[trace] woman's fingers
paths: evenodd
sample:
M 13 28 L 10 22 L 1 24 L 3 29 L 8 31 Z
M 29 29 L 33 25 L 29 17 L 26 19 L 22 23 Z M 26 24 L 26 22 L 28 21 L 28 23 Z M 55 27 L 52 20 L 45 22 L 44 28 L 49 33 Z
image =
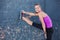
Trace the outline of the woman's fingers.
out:
M 47 34 L 43 34 L 45 35 L 45 39 L 47 39 Z

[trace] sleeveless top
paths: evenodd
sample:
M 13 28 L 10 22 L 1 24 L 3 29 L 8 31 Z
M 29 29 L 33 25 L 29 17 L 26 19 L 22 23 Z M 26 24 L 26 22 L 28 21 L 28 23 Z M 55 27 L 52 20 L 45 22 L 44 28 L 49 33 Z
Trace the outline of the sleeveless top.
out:
M 47 16 L 43 18 L 46 28 L 51 28 L 52 26 L 52 21 L 49 16 Z
M 44 24 L 45 22 L 45 27 L 48 28 L 52 28 L 52 22 L 51 18 L 47 15 L 47 16 L 43 18 Z M 40 21 L 40 18 L 39 19 Z

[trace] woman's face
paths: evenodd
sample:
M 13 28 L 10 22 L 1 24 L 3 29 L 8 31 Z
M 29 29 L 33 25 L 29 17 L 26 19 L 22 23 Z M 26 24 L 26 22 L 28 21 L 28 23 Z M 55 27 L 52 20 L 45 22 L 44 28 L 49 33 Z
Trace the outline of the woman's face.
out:
M 36 12 L 40 12 L 41 10 L 40 5 L 35 5 L 35 10 Z

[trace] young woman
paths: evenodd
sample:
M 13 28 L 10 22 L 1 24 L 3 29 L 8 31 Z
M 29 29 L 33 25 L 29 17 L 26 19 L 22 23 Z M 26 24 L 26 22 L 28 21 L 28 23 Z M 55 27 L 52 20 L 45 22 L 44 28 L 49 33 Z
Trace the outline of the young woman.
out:
M 29 25 L 42 29 L 44 31 L 44 35 L 46 39 L 47 40 L 51 40 L 53 32 L 52 24 L 52 20 L 50 18 L 41 8 L 39 4 L 35 4 L 35 9 L 36 13 L 27 12 L 23 10 L 22 12 L 23 14 L 27 14 L 31 16 L 38 16 L 40 20 L 41 24 L 40 24 L 33 22 L 27 18 L 23 16 L 22 15 L 22 20 L 23 20 L 29 24 Z

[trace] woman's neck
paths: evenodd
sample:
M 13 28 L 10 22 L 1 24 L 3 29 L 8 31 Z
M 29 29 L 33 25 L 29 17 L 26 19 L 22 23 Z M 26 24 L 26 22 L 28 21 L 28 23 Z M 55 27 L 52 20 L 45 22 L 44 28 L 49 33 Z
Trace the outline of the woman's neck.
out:
M 40 10 L 41 11 L 35 13 L 40 13 L 44 11 Z

